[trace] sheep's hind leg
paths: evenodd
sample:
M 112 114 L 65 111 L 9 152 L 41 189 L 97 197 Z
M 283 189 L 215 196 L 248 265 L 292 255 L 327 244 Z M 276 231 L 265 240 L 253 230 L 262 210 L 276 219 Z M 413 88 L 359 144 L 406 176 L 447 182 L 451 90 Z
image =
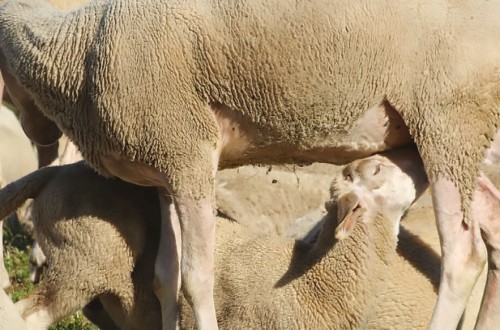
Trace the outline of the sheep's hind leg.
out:
M 493 185 L 483 174 L 478 180 L 473 206 L 474 210 L 474 216 L 480 219 L 480 226 L 488 251 L 488 269 L 486 285 L 481 306 L 476 325 L 476 329 L 495 329 L 500 323 L 500 193 Z
M 213 295 L 214 279 L 215 222 L 214 209 L 212 203 L 212 196 L 206 196 L 201 199 L 183 196 L 182 197 L 176 196 L 174 200 L 179 218 L 182 239 L 181 258 L 181 281 L 183 292 L 185 297 L 192 307 L 198 329 L 218 329 Z
M 168 196 L 161 189 L 162 229 L 162 236 L 160 240 L 160 246 L 155 267 L 155 291 L 161 302 L 163 329 L 173 329 L 177 327 L 177 292 L 179 288 L 178 274 L 180 269 L 181 278 L 180 282 L 184 296 L 191 306 L 193 311 L 198 329 L 217 329 L 216 313 L 213 297 L 214 275 L 215 221 L 213 202 L 214 198 L 214 188 L 213 184 L 217 163 L 206 161 L 207 166 L 185 175 L 179 174 L 182 184 L 177 183 L 179 188 L 169 187 L 174 208 Z M 172 260 L 179 260 L 180 255 L 180 263 Z
M 433 194 L 433 203 L 437 226 L 441 242 L 442 257 L 441 278 L 437 301 L 429 328 L 434 329 L 455 329 L 462 315 L 471 292 L 486 262 L 486 248 L 481 237 L 478 218 L 473 215 L 469 225 L 465 225 L 460 193 L 455 183 L 439 175 L 436 179 L 430 181 Z
M 9 278 L 9 275 L 5 267 L 3 255 L 3 249 L 4 251 L 3 244 L 3 221 L 4 220 L 0 219 L 0 289 L 6 289 L 10 287 L 11 285 Z M 4 187 L 5 186 L 5 182 L 0 176 L 0 189 Z M 0 173 L 2 172 L 1 165 L 0 163 Z
M 173 203 L 164 189 L 159 189 L 159 195 L 162 220 L 159 246 L 155 264 L 155 268 L 154 289 L 161 306 L 163 328 L 177 328 L 177 299 L 179 294 L 181 281 L 180 277 L 181 243 L 181 236 L 179 220 Z

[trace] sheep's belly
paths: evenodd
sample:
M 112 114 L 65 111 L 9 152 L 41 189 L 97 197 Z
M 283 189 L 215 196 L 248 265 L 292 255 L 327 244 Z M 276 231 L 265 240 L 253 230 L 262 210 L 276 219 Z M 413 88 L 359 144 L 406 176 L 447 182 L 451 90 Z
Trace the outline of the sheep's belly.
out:
M 274 141 L 264 141 L 260 135 L 256 126 L 238 112 L 220 104 L 213 105 L 214 114 L 220 129 L 220 168 L 232 167 L 247 164 L 300 163 L 320 162 L 342 164 L 377 153 L 412 143 L 408 128 L 399 114 L 388 102 L 384 101 L 379 105 L 369 108 L 361 118 L 355 122 L 350 128 L 340 131 L 333 132 L 327 139 L 322 140 L 317 138 L 309 141 L 296 141 L 296 144 L 288 142 Z

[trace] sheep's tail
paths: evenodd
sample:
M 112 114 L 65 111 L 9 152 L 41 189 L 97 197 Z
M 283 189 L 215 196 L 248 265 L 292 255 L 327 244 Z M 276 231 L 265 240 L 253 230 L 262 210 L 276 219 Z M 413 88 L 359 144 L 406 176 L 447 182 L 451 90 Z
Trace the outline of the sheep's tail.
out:
M 3 219 L 15 211 L 24 204 L 25 201 L 30 198 L 36 198 L 43 189 L 60 170 L 60 168 L 56 166 L 52 167 L 48 167 L 37 170 L 26 176 L 5 186 L 4 188 L 0 190 L 0 220 Z

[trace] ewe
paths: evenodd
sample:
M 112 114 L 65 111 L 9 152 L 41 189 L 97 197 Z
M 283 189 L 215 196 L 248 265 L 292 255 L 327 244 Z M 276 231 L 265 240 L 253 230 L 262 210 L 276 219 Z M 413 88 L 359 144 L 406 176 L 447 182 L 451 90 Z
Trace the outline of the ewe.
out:
M 430 179 L 443 254 L 443 272 L 431 328 L 456 327 L 472 288 L 487 258 L 487 252 L 479 231 L 478 218 L 471 206 L 480 164 L 500 122 L 500 23 L 500 3 L 496 1 L 388 1 L 316 0 L 285 3 L 281 0 L 234 1 L 222 0 L 159 1 L 149 0 L 96 1 L 73 10 L 59 11 L 41 0 L 6 0 L 0 7 L 0 68 L 32 95 L 40 110 L 77 144 L 85 159 L 101 173 L 136 183 L 161 187 L 162 230 L 169 229 L 169 216 L 178 217 L 181 224 L 176 250 L 166 250 L 167 242 L 161 242 L 156 271 L 157 294 L 160 298 L 165 328 L 174 328 L 180 271 L 183 290 L 194 311 L 199 328 L 217 328 L 213 298 L 214 200 L 214 177 L 217 169 L 252 163 L 297 163 L 320 162 L 344 163 L 403 145 L 416 144 Z M 500 324 L 500 314 L 485 306 L 478 325 L 493 327 Z M 493 285 L 497 262 L 492 258 L 488 296 L 500 300 L 500 285 Z

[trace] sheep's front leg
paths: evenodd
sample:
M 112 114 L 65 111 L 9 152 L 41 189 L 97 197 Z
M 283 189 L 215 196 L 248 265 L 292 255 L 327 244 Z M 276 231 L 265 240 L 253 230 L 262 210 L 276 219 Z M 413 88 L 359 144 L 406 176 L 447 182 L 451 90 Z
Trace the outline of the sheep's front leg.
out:
M 494 186 L 489 179 L 482 175 L 478 180 L 473 206 L 474 216 L 480 219 L 480 226 L 488 251 L 488 267 L 487 280 L 480 311 L 476 325 L 476 329 L 492 329 L 497 328 L 500 323 L 500 193 Z
M 429 328 L 434 329 L 456 329 L 472 290 L 486 262 L 486 249 L 481 236 L 477 217 L 473 216 L 469 225 L 465 225 L 460 193 L 455 183 L 439 175 L 436 179 L 430 181 L 433 194 L 433 203 L 438 231 L 440 236 L 442 257 L 441 278 L 437 301 Z

